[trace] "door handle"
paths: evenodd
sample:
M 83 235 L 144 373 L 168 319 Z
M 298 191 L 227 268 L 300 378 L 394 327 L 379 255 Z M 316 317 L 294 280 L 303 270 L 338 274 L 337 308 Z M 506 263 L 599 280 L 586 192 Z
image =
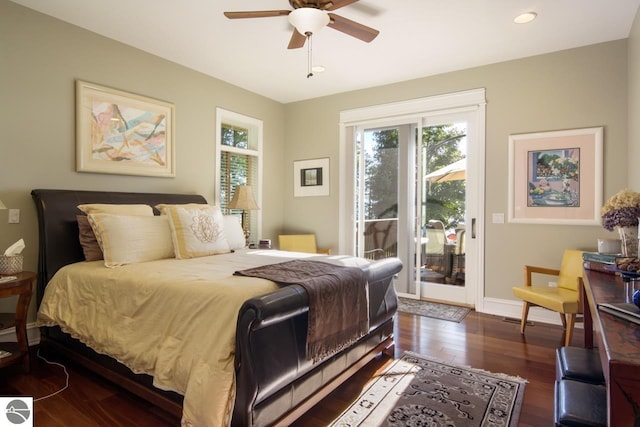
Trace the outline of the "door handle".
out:
M 471 236 L 474 240 L 476 237 L 476 218 L 472 218 L 471 225 Z

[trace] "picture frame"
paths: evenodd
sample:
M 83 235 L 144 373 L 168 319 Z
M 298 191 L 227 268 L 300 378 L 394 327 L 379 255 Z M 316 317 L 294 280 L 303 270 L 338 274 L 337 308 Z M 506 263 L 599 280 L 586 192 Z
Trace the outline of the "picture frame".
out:
M 294 172 L 294 197 L 325 196 L 330 195 L 329 182 L 329 158 L 322 158 L 318 159 L 314 159 L 294 161 L 293 174 Z
M 508 221 L 513 223 L 583 225 L 601 225 L 600 215 L 603 193 L 603 127 L 588 128 L 509 135 Z
M 175 177 L 175 168 L 174 119 L 175 107 L 171 103 L 79 80 L 76 80 L 76 171 L 82 172 L 163 177 Z

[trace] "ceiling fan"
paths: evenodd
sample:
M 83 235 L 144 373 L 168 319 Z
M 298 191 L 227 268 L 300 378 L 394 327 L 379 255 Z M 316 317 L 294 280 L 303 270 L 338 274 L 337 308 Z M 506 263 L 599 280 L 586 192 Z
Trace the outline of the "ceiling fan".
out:
M 290 23 L 295 27 L 287 49 L 302 48 L 309 37 L 325 26 L 332 28 L 366 42 L 370 42 L 378 35 L 379 31 L 330 12 L 351 4 L 359 0 L 288 0 L 293 10 L 242 11 L 234 12 L 224 12 L 225 16 L 230 19 L 258 18 L 267 17 L 288 16 Z

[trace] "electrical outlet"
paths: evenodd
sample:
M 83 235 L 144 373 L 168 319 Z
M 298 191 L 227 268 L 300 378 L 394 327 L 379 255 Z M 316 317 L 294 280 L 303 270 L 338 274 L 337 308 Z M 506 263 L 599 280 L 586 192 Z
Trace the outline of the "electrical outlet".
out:
M 20 221 L 20 210 L 18 209 L 9 209 L 8 218 L 8 223 L 13 224 L 18 224 Z
M 557 282 L 551 281 L 549 281 L 548 284 L 549 287 L 557 287 Z

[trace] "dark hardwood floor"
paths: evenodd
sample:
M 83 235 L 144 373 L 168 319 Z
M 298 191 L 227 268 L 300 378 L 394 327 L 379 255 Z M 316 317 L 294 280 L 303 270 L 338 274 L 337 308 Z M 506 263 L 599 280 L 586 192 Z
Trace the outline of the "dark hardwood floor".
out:
M 555 375 L 555 349 L 563 344 L 563 330 L 559 327 L 539 324 L 528 326 L 525 337 L 519 333 L 519 325 L 494 316 L 472 312 L 460 323 L 448 322 L 399 312 L 396 324 L 396 356 L 407 350 L 497 373 L 516 375 L 528 380 L 519 426 L 553 426 L 553 387 Z M 179 420 L 128 393 L 82 368 L 61 360 L 55 360 L 66 364 L 69 375 L 69 387 L 57 395 L 35 402 L 35 427 L 63 426 L 179 426 Z M 65 385 L 65 376 L 61 367 L 49 365 L 33 355 L 31 374 L 24 374 L 18 366 L 0 369 L 0 396 L 32 396 L 36 399 L 54 392 Z M 342 386 L 308 412 L 293 425 L 297 427 L 325 426 L 354 400 L 368 380 L 392 360 L 385 356 L 379 356 Z M 573 344 L 580 345 L 583 339 L 583 330 L 577 329 Z

